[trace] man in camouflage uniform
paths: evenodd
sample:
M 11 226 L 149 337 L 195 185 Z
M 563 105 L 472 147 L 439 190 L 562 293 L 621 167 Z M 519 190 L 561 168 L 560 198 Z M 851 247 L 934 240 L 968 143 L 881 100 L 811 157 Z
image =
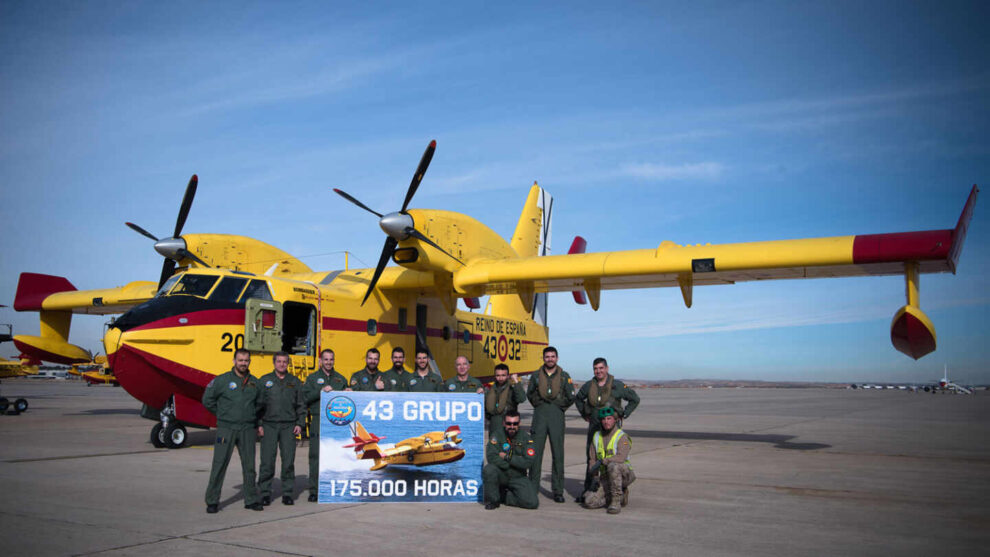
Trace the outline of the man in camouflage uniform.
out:
M 335 355 L 332 349 L 325 349 L 321 352 L 320 361 L 320 369 L 309 375 L 303 387 L 303 401 L 307 405 L 310 419 L 309 434 L 309 470 L 308 487 L 309 491 L 308 502 L 318 502 L 319 457 L 320 441 L 321 393 L 326 392 L 350 390 L 344 377 L 334 370 Z
M 443 383 L 442 377 L 438 374 L 431 371 L 429 367 L 429 354 L 425 351 L 421 350 L 416 353 L 415 359 L 416 369 L 410 374 L 404 377 L 404 390 L 410 392 L 435 392 L 439 391 Z
M 250 353 L 244 349 L 237 349 L 234 354 L 234 364 L 231 371 L 217 376 L 207 385 L 202 398 L 202 405 L 217 417 L 217 428 L 210 476 L 205 496 L 208 514 L 216 513 L 226 471 L 235 446 L 241 459 L 245 508 L 257 511 L 265 510 L 259 499 L 255 483 L 255 446 L 257 439 L 259 389 L 255 378 L 250 375 Z
M 466 357 L 462 356 L 458 356 L 455 361 L 456 375 L 443 383 L 438 392 L 463 393 L 483 393 L 484 389 L 481 381 L 469 375 L 470 363 Z
M 303 402 L 302 383 L 298 378 L 288 373 L 289 355 L 284 352 L 276 352 L 273 357 L 274 370 L 258 380 L 261 392 L 259 406 L 262 417 L 262 424 L 258 429 L 258 433 L 261 438 L 261 455 L 259 485 L 263 505 L 268 506 L 271 502 L 271 489 L 277 453 L 281 454 L 281 466 L 282 504 L 287 505 L 294 505 L 293 497 L 295 481 L 294 467 L 296 448 L 296 436 L 300 435 L 305 424 L 306 407 Z
M 547 439 L 549 436 L 552 458 L 551 486 L 554 502 L 564 503 L 563 489 L 564 471 L 564 435 L 565 411 L 574 403 L 574 392 L 573 383 L 567 372 L 557 365 L 558 357 L 556 348 L 549 346 L 543 350 L 544 365 L 531 374 L 527 391 L 527 397 L 534 408 L 532 431 L 536 453 L 530 475 L 530 480 L 538 491 L 541 478 L 542 459 Z
M 584 493 L 585 508 L 594 509 L 606 506 L 608 514 L 618 514 L 628 502 L 628 486 L 636 480 L 629 459 L 632 441 L 618 426 L 616 411 L 610 407 L 603 407 L 598 413 L 602 429 L 594 434 L 593 443 L 589 451 L 589 474 L 597 474 L 600 485 Z
M 527 509 L 536 509 L 538 505 L 537 491 L 527 477 L 535 452 L 531 437 L 520 429 L 520 417 L 517 411 L 509 410 L 504 413 L 503 427 L 491 433 L 486 450 L 487 463 L 483 469 L 483 485 L 486 510 L 496 509 L 502 503 Z
M 366 353 L 366 367 L 351 376 L 350 386 L 353 391 L 400 391 L 404 383 L 401 377 L 393 370 L 381 371 L 378 367 L 381 353 L 375 348 L 371 348 Z
M 521 386 L 518 382 L 509 380 L 509 367 L 502 362 L 494 367 L 494 381 L 485 388 L 485 410 L 489 425 L 489 435 L 502 429 L 503 417 L 508 410 L 515 411 L 526 398 Z M 517 379 L 514 375 L 512 379 Z
M 609 405 L 615 410 L 618 417 L 618 421 L 620 428 L 624 419 L 628 418 L 638 405 L 640 400 L 634 390 L 624 385 L 622 381 L 614 378 L 609 372 L 607 361 L 600 357 L 593 360 L 593 379 L 584 383 L 576 396 L 576 405 L 581 415 L 588 424 L 586 443 L 586 454 L 592 443 L 592 439 L 595 432 L 601 429 L 597 411 Z M 592 479 L 591 475 L 587 473 L 584 484 L 583 491 L 587 491 L 591 488 Z M 579 503 L 583 503 L 583 495 L 575 500 Z M 624 409 L 622 405 L 623 401 L 627 402 Z M 594 460 L 588 460 L 589 465 Z

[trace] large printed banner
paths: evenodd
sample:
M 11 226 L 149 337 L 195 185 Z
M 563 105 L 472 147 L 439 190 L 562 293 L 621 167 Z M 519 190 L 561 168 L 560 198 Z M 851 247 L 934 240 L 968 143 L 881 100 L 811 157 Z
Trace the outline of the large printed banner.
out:
M 481 473 L 484 460 L 484 398 L 481 394 L 449 393 L 348 392 L 322 392 L 321 396 L 319 503 L 386 502 L 479 502 L 482 497 Z

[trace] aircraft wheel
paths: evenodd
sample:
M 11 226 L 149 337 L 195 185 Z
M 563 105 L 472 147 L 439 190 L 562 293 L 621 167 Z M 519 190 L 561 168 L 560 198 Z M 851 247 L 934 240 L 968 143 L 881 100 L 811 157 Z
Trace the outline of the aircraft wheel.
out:
M 164 440 L 167 447 L 171 449 L 178 449 L 183 448 L 186 440 L 187 433 L 185 428 L 181 424 L 171 423 L 165 431 L 164 436 Z
M 165 446 L 163 431 L 163 427 L 161 423 L 157 423 L 152 429 L 150 435 L 150 441 L 155 448 L 164 448 Z
M 8 408 L 10 404 L 8 399 L 4 397 L 0 397 L 0 414 L 6 414 Z
M 20 413 L 26 411 L 29 405 L 27 400 L 23 398 L 17 398 L 14 404 L 15 409 Z

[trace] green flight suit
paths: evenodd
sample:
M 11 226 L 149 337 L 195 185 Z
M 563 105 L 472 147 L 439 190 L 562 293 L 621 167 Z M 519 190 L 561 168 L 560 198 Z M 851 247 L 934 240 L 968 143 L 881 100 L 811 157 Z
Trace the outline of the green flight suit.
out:
M 281 480 L 283 496 L 292 496 L 294 492 L 295 478 L 294 467 L 296 447 L 294 429 L 297 425 L 301 428 L 305 426 L 306 407 L 303 402 L 302 381 L 287 372 L 281 380 L 274 371 L 258 379 L 261 394 L 259 404 L 264 435 L 261 440 L 261 456 L 259 476 L 259 490 L 262 497 L 270 497 L 277 453 L 281 455 Z
M 536 453 L 530 475 L 530 480 L 538 491 L 541 478 L 542 459 L 548 436 L 550 441 L 552 460 L 551 489 L 554 496 L 563 496 L 564 472 L 564 440 L 565 412 L 574 403 L 574 389 L 572 379 L 558 364 L 557 369 L 560 376 L 558 388 L 553 388 L 556 382 L 553 377 L 547 374 L 544 366 L 533 372 L 529 381 L 527 396 L 534 408 L 532 431 Z M 539 385 L 541 376 L 545 379 L 547 386 L 546 392 L 541 392 Z
M 408 392 L 438 392 L 442 386 L 444 381 L 439 374 L 429 371 L 425 377 L 421 376 L 415 371 L 404 378 L 404 390 Z
M 503 418 L 507 410 L 517 410 L 518 405 L 526 401 L 526 396 L 520 384 L 509 381 L 500 386 L 494 382 L 485 388 L 485 405 L 486 417 L 489 423 L 488 427 L 489 435 L 497 431 L 504 431 Z
M 486 458 L 488 463 L 483 467 L 483 479 L 484 499 L 486 503 L 502 503 L 527 509 L 536 509 L 538 505 L 537 490 L 527 476 L 532 464 L 536 452 L 530 435 L 520 429 L 510 441 L 504 431 L 495 432 L 490 435 L 489 442 L 486 446 Z M 503 452 L 507 455 L 503 458 L 498 455 Z
M 601 430 L 600 420 L 598 416 L 598 410 L 606 406 L 610 406 L 615 409 L 620 420 L 628 418 L 638 405 L 640 401 L 638 394 L 631 388 L 609 374 L 603 387 L 594 389 L 598 392 L 594 400 L 590 400 L 592 383 L 596 382 L 594 378 L 584 383 L 576 396 L 576 405 L 581 416 L 588 420 L 588 424 L 585 453 L 591 447 L 594 433 Z M 588 491 L 593 482 L 592 474 L 586 474 L 584 485 L 584 491 Z M 623 409 L 622 401 L 627 403 Z
M 379 371 L 372 373 L 366 368 L 356 372 L 351 376 L 350 387 L 355 391 L 377 391 L 375 384 L 379 376 L 382 378 L 384 385 L 383 391 L 400 391 L 403 379 L 393 370 Z
M 478 389 L 482 389 L 483 385 L 481 381 L 469 375 L 466 380 L 460 381 L 455 374 L 455 376 L 443 382 L 438 392 L 461 393 L 476 393 Z
M 318 369 L 307 377 L 302 389 L 303 401 L 307 406 L 310 419 L 309 434 L 309 469 L 308 488 L 311 495 L 318 495 L 319 465 L 320 433 L 321 407 L 320 403 L 322 389 L 328 385 L 335 391 L 342 391 L 348 388 L 347 380 L 340 374 L 333 369 L 328 376 L 322 369 Z
M 403 392 L 407 391 L 406 384 L 407 386 L 407 381 L 411 373 L 403 367 L 399 366 L 394 366 L 388 371 L 394 372 L 395 376 L 400 379 L 394 390 Z
M 201 399 L 205 408 L 217 417 L 217 428 L 210 476 L 205 496 L 207 506 L 218 504 L 226 471 L 235 446 L 237 446 L 242 468 L 244 500 L 245 506 L 251 506 L 260 502 L 255 483 L 255 446 L 257 439 L 259 389 L 256 379 L 249 374 L 243 379 L 232 370 L 217 376 L 207 386 Z

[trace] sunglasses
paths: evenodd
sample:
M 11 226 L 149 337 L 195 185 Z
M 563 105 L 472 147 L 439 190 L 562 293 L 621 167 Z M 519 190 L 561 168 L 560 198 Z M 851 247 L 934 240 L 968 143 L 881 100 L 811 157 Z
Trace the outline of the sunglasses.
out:
M 508 427 L 509 426 L 513 426 L 518 427 L 520 422 L 504 422 L 504 425 Z

